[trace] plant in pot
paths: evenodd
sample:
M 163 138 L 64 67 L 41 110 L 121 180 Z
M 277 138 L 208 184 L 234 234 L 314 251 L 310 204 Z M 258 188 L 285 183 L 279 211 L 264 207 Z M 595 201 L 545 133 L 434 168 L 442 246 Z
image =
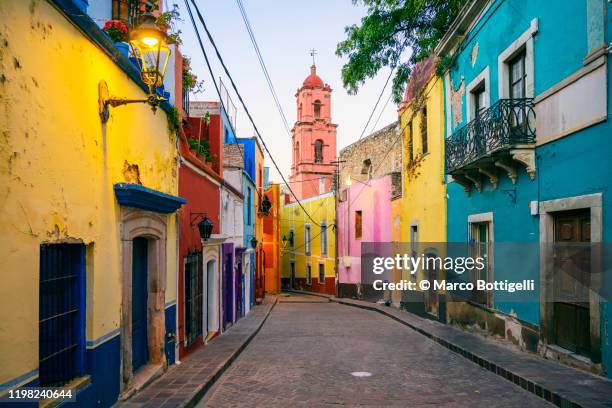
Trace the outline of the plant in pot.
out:
M 129 55 L 129 44 L 126 42 L 128 38 L 128 30 L 126 25 L 123 21 L 119 20 L 108 20 L 103 27 L 103 31 L 107 34 L 114 43 L 116 48 L 127 58 Z

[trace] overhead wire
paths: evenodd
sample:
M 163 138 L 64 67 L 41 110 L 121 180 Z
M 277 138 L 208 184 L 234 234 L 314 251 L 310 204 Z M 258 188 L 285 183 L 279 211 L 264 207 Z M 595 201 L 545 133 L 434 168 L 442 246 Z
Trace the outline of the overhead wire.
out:
M 199 20 L 203 27 L 220 63 L 223 68 L 225 73 L 229 79 L 232 86 L 246 114 L 254 129 L 257 136 L 283 181 L 285 182 L 289 191 L 304 212 L 315 225 L 320 226 L 320 224 L 314 220 L 305 208 L 283 175 L 279 167 L 262 137 L 260 132 L 237 87 L 222 57 L 198 7 L 194 0 L 191 0 L 192 3 Z M 212 69 L 200 36 L 188 0 L 184 0 L 197 37 L 204 55 L 208 67 L 212 76 Z M 218 92 L 218 88 L 216 85 L 215 87 Z
M 268 86 L 280 115 L 288 136 L 291 136 L 290 128 L 285 114 L 279 99 L 265 63 L 255 36 L 253 29 L 243 4 L 241 0 L 236 0 L 237 5 L 241 13 L 241 15 L 257 56 L 264 75 L 268 84 Z

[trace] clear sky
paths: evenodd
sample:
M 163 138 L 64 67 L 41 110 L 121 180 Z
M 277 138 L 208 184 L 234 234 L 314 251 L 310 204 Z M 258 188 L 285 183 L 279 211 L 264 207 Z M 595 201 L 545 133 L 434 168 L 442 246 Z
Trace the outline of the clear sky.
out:
M 338 124 L 338 149 L 356 141 L 359 137 L 389 73 L 387 68 L 380 71 L 377 77 L 367 81 L 357 95 L 351 96 L 342 88 L 341 69 L 344 61 L 335 55 L 336 44 L 345 38 L 344 27 L 359 22 L 367 10 L 360 5 L 353 5 L 351 0 L 242 0 L 268 70 L 290 127 L 294 124 L 296 117 L 295 93 L 309 72 L 312 61 L 309 50 L 313 48 L 317 49 L 316 62 L 318 75 L 332 87 L 332 120 Z M 288 178 L 291 162 L 291 140 L 285 129 L 268 87 L 235 0 L 196 0 L 223 58 L 263 137 L 284 175 Z M 192 100 L 217 100 L 216 95 L 186 9 L 182 0 L 176 0 L 181 9 L 182 52 L 192 58 L 192 67 L 199 79 L 205 79 L 205 92 L 191 97 Z M 236 97 L 230 89 L 231 97 L 238 108 L 237 131 L 240 137 L 253 136 L 254 132 Z M 397 119 L 396 107 L 391 100 L 385 108 L 375 129 L 383 127 Z M 213 72 L 230 88 L 229 82 L 222 74 L 222 69 L 206 40 L 205 45 L 213 63 Z M 372 127 L 391 92 L 389 84 L 365 134 L 371 133 Z M 266 157 L 266 166 L 271 166 L 271 180 L 281 182 L 270 160 Z M 172 0 L 164 0 L 168 4 L 173 4 Z M 201 34 L 206 35 L 199 26 Z

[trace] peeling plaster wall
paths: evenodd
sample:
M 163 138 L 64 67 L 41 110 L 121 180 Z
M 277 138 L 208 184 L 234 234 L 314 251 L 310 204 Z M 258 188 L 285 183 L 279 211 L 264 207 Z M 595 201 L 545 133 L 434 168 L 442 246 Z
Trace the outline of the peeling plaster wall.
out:
M 403 183 L 401 237 L 401 242 L 410 242 L 410 224 L 418 224 L 418 238 L 420 242 L 446 242 L 446 188 L 444 180 L 444 109 L 443 79 L 432 75 L 424 88 L 423 94 L 428 96 L 424 105 L 427 109 L 427 153 L 423 154 L 421 131 L 423 116 L 420 112 L 413 113 L 414 106 L 410 105 L 400 113 L 400 120 L 403 131 L 402 136 L 404 172 L 403 177 Z M 410 130 L 407 124 L 412 119 L 413 149 L 414 165 L 409 170 L 409 148 Z
M 0 296 L 7 306 L 0 310 L 0 383 L 36 369 L 38 365 L 38 324 L 39 250 L 41 243 L 69 240 L 88 244 L 86 341 L 93 341 L 117 329 L 120 323 L 121 277 L 120 208 L 113 193 L 113 183 L 129 181 L 125 177 L 137 175 L 144 186 L 177 196 L 176 150 L 174 138 L 168 133 L 166 113 L 159 109 L 155 115 L 147 105 L 135 104 L 110 109 L 110 120 L 103 126 L 98 115 L 98 82 L 103 79 L 107 81 L 111 95 L 126 97 L 145 97 L 143 91 L 99 48 L 92 43 L 56 9 L 46 1 L 0 1 L 0 184 L 3 188 L 0 197 L 0 255 L 4 283 L 0 288 Z M 166 304 L 176 298 L 176 223 L 174 214 L 168 220 Z M 132 167 L 124 175 L 125 163 Z

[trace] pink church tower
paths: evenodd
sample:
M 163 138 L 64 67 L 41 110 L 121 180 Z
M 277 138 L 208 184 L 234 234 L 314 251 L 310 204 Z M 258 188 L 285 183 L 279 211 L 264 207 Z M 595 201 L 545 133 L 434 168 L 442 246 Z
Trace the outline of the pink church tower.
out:
M 332 90 L 316 73 L 316 66 L 313 61 L 310 75 L 306 78 L 296 94 L 297 102 L 297 120 L 292 130 L 292 163 L 290 181 L 291 188 L 300 200 L 331 191 L 332 183 L 335 166 L 332 162 L 336 157 L 336 134 L 337 124 L 332 123 L 331 114 L 331 94 Z

